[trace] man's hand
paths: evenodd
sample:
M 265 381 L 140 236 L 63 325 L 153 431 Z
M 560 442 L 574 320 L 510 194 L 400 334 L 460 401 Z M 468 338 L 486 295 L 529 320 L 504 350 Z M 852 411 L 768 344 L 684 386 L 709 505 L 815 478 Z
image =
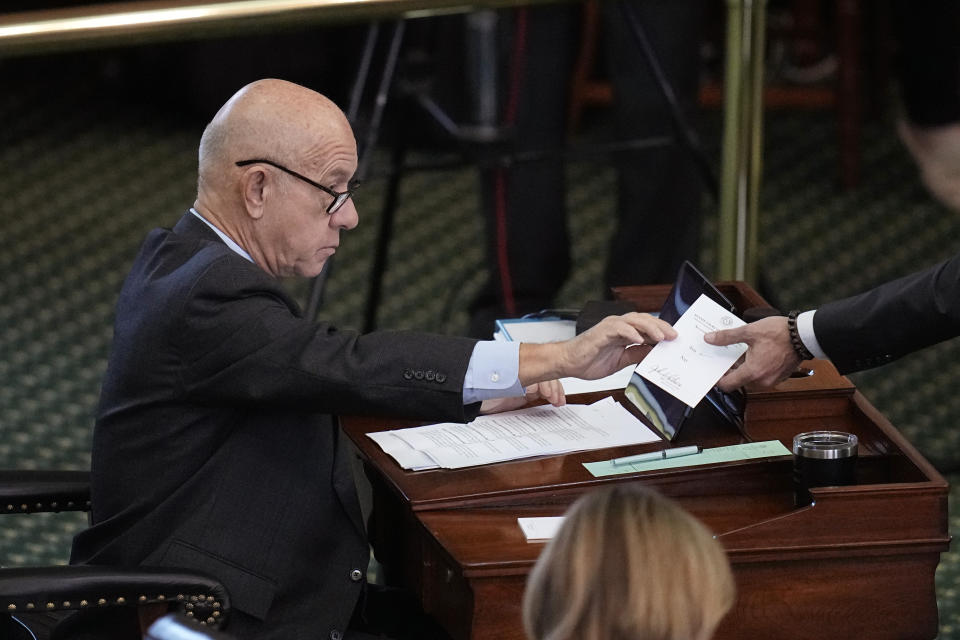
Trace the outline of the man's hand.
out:
M 497 413 L 521 408 L 540 399 L 544 399 L 554 406 L 564 406 L 566 402 L 565 393 L 562 385 L 559 380 L 552 380 L 529 385 L 525 390 L 525 396 L 488 399 L 483 401 L 481 405 L 480 414 L 486 414 Z
M 770 387 L 787 378 L 797 367 L 801 361 L 792 346 L 786 318 L 782 316 L 771 316 L 737 328 L 709 333 L 705 335 L 705 340 L 708 344 L 723 346 L 739 343 L 747 343 L 748 349 L 739 363 L 722 377 L 717 385 L 721 390 L 730 391 L 749 384 L 755 384 L 761 387 Z
M 644 358 L 646 351 L 634 347 L 675 338 L 677 333 L 670 324 L 644 313 L 630 313 L 620 316 L 609 316 L 585 332 L 568 341 L 548 344 L 521 344 L 519 378 L 524 385 L 562 377 L 575 377 L 583 379 L 598 379 L 611 374 L 631 364 L 635 364 Z

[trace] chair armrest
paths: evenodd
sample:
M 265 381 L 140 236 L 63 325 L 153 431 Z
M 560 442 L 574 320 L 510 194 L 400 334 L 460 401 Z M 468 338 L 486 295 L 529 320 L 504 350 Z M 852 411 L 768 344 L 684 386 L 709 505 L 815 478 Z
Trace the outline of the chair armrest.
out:
M 130 568 L 82 565 L 81 566 L 19 567 L 0 569 L 0 610 L 9 613 L 37 611 L 65 611 L 165 603 L 179 606 L 189 616 L 205 624 L 219 626 L 227 614 L 230 604 L 226 588 L 215 579 L 200 573 L 185 570 L 157 567 L 138 567 Z
M 90 511 L 90 471 L 4 470 L 0 473 L 0 513 L 22 513 L 52 511 Z

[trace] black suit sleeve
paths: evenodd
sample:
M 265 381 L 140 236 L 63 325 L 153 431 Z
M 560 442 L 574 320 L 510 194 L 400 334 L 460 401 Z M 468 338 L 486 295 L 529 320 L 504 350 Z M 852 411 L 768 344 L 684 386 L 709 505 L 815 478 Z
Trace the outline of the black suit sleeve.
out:
M 882 365 L 921 348 L 932 345 L 960 334 L 960 254 L 929 269 L 884 284 L 864 293 L 824 305 L 814 314 L 814 331 L 821 346 L 842 374 Z
M 380 332 L 364 335 L 305 320 L 277 284 L 253 267 L 237 266 L 237 260 L 222 260 L 211 266 L 185 298 L 185 306 L 170 327 L 172 341 L 181 360 L 180 382 L 184 395 L 194 401 L 268 404 L 334 413 L 382 414 L 427 419 L 445 415 L 452 419 L 470 419 L 461 399 L 465 372 L 476 340 L 409 332 Z

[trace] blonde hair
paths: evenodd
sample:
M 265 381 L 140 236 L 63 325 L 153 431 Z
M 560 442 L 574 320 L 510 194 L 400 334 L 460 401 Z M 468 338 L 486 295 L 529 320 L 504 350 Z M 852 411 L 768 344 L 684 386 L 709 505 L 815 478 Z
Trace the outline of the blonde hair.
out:
M 707 640 L 733 604 L 735 591 L 731 570 L 723 548 L 703 524 L 672 501 L 638 483 L 613 485 L 584 495 L 569 510 L 559 533 L 544 549 L 528 579 L 523 605 L 524 628 L 532 640 Z

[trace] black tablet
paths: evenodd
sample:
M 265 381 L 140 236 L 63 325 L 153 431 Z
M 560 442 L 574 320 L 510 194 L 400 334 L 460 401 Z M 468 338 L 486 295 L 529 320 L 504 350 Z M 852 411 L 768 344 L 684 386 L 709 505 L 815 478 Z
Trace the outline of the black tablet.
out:
M 676 440 L 682 426 L 688 421 L 707 414 L 718 415 L 742 432 L 743 424 L 744 394 L 739 391 L 728 393 L 714 387 L 694 409 L 664 390 L 634 373 L 625 390 L 626 397 L 636 406 L 652 427 L 668 441 Z M 660 318 L 672 324 L 702 295 L 706 295 L 724 308 L 739 316 L 738 311 L 730 300 L 722 293 L 691 262 L 685 261 L 681 267 L 671 290 L 659 313 Z

